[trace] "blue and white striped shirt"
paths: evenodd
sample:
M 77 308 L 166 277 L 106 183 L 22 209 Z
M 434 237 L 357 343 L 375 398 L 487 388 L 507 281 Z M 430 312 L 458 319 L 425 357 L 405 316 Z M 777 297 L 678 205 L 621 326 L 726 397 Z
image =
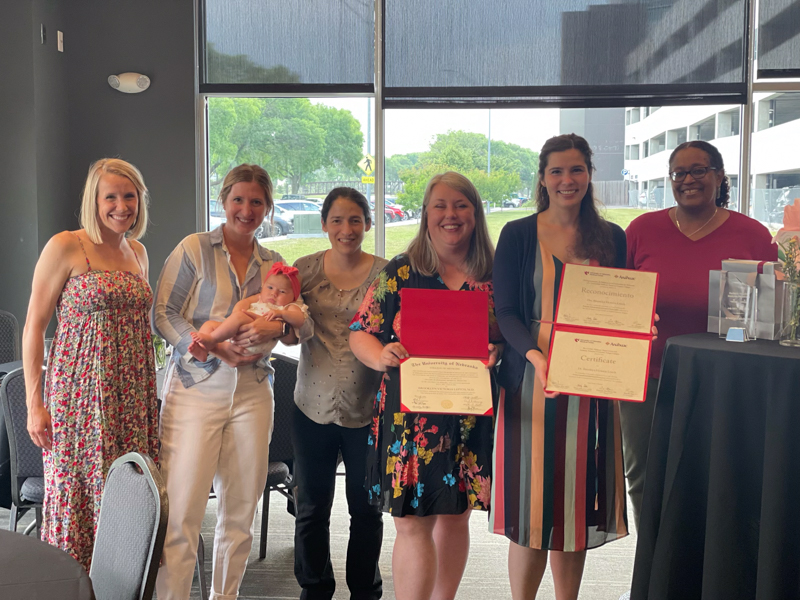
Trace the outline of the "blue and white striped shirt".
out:
M 203 323 L 209 320 L 221 321 L 230 315 L 236 303 L 242 299 L 259 293 L 264 278 L 274 262 L 284 261 L 278 253 L 263 247 L 256 240 L 243 283 L 240 285 L 230 261 L 221 226 L 209 232 L 193 234 L 183 239 L 167 259 L 159 277 L 154 301 L 152 322 L 154 331 L 174 347 L 172 359 L 182 382 L 187 388 L 211 376 L 219 366 L 221 360 L 210 355 L 206 362 L 200 363 L 187 352 L 192 341 L 191 333 L 198 330 Z M 256 364 L 257 368 L 272 372 L 267 355 Z

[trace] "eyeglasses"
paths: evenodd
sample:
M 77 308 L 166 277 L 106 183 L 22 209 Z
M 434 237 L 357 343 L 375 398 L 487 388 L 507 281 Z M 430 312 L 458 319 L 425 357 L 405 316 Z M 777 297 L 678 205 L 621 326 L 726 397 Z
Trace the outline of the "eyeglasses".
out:
M 669 174 L 672 181 L 679 182 L 683 181 L 689 173 L 696 180 L 702 179 L 710 170 L 718 170 L 714 167 L 695 167 L 688 171 L 678 171 L 670 172 Z

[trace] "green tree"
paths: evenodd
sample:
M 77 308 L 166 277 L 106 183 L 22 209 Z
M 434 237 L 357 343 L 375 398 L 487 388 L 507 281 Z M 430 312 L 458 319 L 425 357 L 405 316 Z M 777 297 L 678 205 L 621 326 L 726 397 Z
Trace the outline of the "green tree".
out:
M 400 171 L 406 170 L 412 168 L 418 164 L 420 153 L 410 153 L 406 154 L 399 154 L 391 156 L 385 160 L 385 177 L 386 181 L 397 181 L 401 179 L 399 175 Z
M 246 54 L 230 55 L 217 51 L 212 41 L 206 43 L 206 53 L 207 81 L 214 83 L 300 83 L 300 78 L 299 74 L 282 65 L 266 68 L 255 63 Z
M 492 141 L 492 152 L 491 173 L 487 173 L 488 138 L 483 134 L 460 131 L 451 131 L 436 136 L 428 151 L 414 156 L 413 162 L 408 155 L 396 155 L 387 161 L 387 180 L 389 176 L 389 161 L 404 184 L 404 191 L 397 198 L 404 207 L 413 209 L 420 208 L 427 183 L 433 175 L 449 170 L 460 172 L 473 182 L 484 200 L 497 205 L 514 193 L 533 186 L 535 172 L 538 167 L 538 154 L 520 146 L 500 141 Z
M 313 172 L 326 168 L 337 169 L 342 172 L 354 174 L 364 141 L 359 122 L 347 111 L 311 103 L 307 98 L 210 98 L 208 104 L 209 140 L 209 169 L 212 194 L 216 194 L 223 177 L 233 166 L 246 162 L 260 164 L 276 179 L 287 179 L 293 193 L 298 193 L 301 184 L 309 178 Z

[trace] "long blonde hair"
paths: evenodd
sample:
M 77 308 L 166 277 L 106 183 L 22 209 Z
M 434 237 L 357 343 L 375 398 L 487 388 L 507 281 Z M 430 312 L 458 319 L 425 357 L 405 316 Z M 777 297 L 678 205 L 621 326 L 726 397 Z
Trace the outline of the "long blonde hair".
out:
M 432 276 L 439 271 L 440 263 L 428 232 L 428 223 L 427 208 L 434 187 L 440 183 L 464 195 L 473 206 L 475 213 L 475 224 L 465 262 L 465 269 L 469 277 L 478 282 L 485 282 L 491 279 L 494 254 L 494 248 L 489 235 L 482 202 L 478 191 L 469 179 L 457 172 L 448 171 L 436 175 L 429 181 L 424 194 L 419 230 L 408 246 L 406 252 L 414 270 L 426 276 Z
M 106 174 L 113 174 L 127 178 L 132 182 L 137 191 L 138 199 L 138 208 L 137 219 L 126 233 L 127 238 L 137 240 L 144 236 L 147 227 L 148 217 L 149 194 L 141 173 L 135 166 L 123 160 L 115 158 L 103 158 L 91 164 L 83 190 L 79 220 L 89 239 L 96 244 L 101 244 L 102 240 L 98 215 L 97 197 L 100 179 Z

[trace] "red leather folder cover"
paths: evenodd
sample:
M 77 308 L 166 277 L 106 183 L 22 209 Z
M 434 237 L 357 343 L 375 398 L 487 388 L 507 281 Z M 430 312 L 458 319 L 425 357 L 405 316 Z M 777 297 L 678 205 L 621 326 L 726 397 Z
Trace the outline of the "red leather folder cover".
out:
M 451 358 L 471 358 L 488 360 L 488 292 L 441 290 L 406 288 L 400 290 L 401 302 L 401 324 L 400 341 L 411 356 L 421 356 Z

